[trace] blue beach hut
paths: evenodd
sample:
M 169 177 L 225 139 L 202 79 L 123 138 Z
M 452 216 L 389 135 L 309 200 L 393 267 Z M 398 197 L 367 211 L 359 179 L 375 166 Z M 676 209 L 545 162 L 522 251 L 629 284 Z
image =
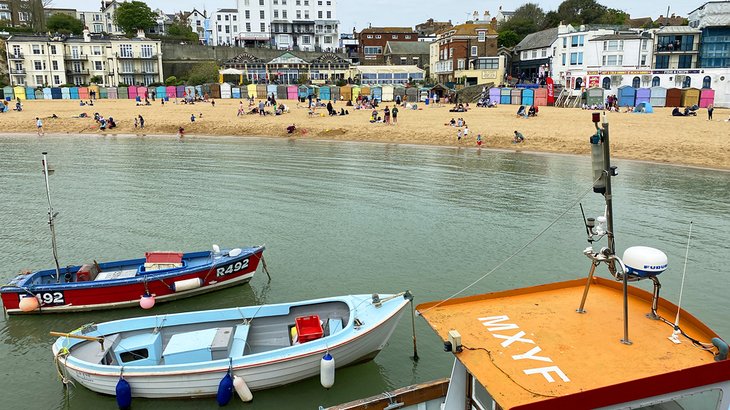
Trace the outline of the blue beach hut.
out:
M 321 100 L 326 101 L 331 100 L 331 98 L 330 87 L 325 85 L 325 86 L 320 87 L 319 91 L 320 93 L 320 98 Z
M 31 100 L 35 100 L 35 88 L 31 87 L 26 87 L 25 91 L 26 97 L 26 99 Z
M 307 86 L 306 85 L 302 85 L 298 87 L 298 97 L 301 98 L 306 98 L 309 94 L 309 90 Z
M 8 86 L 7 86 L 3 88 L 3 94 L 4 98 L 6 101 L 10 101 L 14 99 L 14 92 L 12 87 Z
M 194 98 L 196 95 L 196 88 L 193 86 L 186 86 L 185 89 L 185 94 L 187 97 Z
M 44 93 L 43 89 L 39 89 L 41 88 L 35 90 L 35 99 L 40 100 L 45 99 L 44 94 Z
M 61 87 L 62 95 L 62 99 L 71 99 L 70 88 L 68 87 L 63 87 L 62 89 Z
M 204 88 L 200 85 L 194 87 L 196 95 L 200 96 L 201 98 L 204 94 L 203 89 Z
M 240 87 L 232 87 L 231 90 L 232 98 L 235 99 L 240 99 L 241 97 L 241 91 Z
M 52 99 L 56 100 L 57 99 L 62 99 L 62 88 L 58 87 L 52 87 L 51 90 L 51 95 Z
M 500 91 L 500 104 L 511 104 L 511 89 L 507 88 L 501 88 Z
M 267 87 L 267 95 L 270 96 L 273 94 L 276 98 L 277 94 L 277 85 L 275 84 L 268 84 Z
M 635 104 L 636 96 L 636 88 L 629 86 L 623 86 L 618 88 L 618 92 L 619 106 L 624 107 L 628 106 L 632 108 Z
M 522 104 L 527 106 L 531 106 L 534 105 L 534 89 L 530 88 L 529 88 L 522 90 Z
M 164 86 L 157 86 L 155 90 L 156 92 L 156 98 L 160 99 L 164 99 L 167 98 L 167 88 Z
M 47 87 L 42 89 L 44 99 L 49 99 L 47 100 L 53 99 L 51 88 Z
M 79 87 L 71 87 L 69 90 L 70 95 L 70 99 L 79 99 Z
M 98 90 L 98 94 L 100 99 L 109 99 L 109 92 L 108 87 L 99 87 Z
M 379 101 L 377 102 L 382 102 L 383 100 L 383 92 L 382 87 L 378 86 L 372 86 L 371 89 L 371 93 L 372 99 Z

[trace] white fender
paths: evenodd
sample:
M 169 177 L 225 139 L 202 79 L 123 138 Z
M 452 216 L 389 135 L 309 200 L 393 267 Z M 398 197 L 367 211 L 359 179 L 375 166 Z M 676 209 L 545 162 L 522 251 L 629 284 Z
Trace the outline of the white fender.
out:
M 174 282 L 173 284 L 174 292 L 180 292 L 194 289 L 202 286 L 202 280 L 199 278 L 193 278 Z
M 327 352 L 323 357 L 320 362 L 320 374 L 321 384 L 324 388 L 329 389 L 334 385 L 335 379 L 335 361 L 333 357 Z
M 234 375 L 233 378 L 233 386 L 236 392 L 240 398 L 243 402 L 249 402 L 253 400 L 253 396 L 250 390 L 242 377 Z

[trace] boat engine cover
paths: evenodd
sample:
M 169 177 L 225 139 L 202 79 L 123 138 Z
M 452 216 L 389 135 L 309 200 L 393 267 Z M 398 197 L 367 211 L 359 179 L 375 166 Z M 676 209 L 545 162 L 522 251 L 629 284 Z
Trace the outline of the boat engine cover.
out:
M 642 278 L 647 278 L 658 275 L 667 269 L 668 263 L 668 259 L 665 253 L 660 250 L 654 248 L 642 246 L 634 246 L 625 250 L 622 260 L 626 267 L 628 274 Z

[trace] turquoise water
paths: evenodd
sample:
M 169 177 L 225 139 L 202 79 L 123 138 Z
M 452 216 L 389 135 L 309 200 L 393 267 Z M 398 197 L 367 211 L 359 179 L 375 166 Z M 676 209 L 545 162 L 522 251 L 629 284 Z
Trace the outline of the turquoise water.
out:
M 215 243 L 229 247 L 266 243 L 266 257 L 273 280 L 269 283 L 260 271 L 249 285 L 155 307 L 160 313 L 298 300 L 338 294 L 413 291 L 417 303 L 446 298 L 489 271 L 542 230 L 589 188 L 591 176 L 588 158 L 399 145 L 246 138 L 191 138 L 86 136 L 82 137 L 0 137 L 0 281 L 7 281 L 22 269 L 52 267 L 40 152 L 47 151 L 55 172 L 51 178 L 61 265 L 136 257 L 149 250 L 203 250 Z M 617 246 L 620 251 L 631 245 L 653 246 L 664 250 L 670 258 L 670 269 L 662 275 L 662 296 L 677 302 L 689 221 L 695 222 L 682 304 L 723 336 L 730 337 L 730 326 L 725 311 L 728 284 L 724 261 L 730 230 L 730 173 L 615 160 L 621 174 L 614 181 Z M 65 392 L 55 373 L 48 331 L 69 331 L 83 324 L 144 314 L 139 308 L 113 311 L 0 319 L 0 384 L 3 388 L 2 408 L 114 408 L 114 398 L 95 394 L 79 386 Z M 317 378 L 256 394 L 247 409 L 317 408 L 371 395 L 408 384 L 448 376 L 452 360 L 422 319 L 415 319 L 420 361 L 412 362 L 411 319 L 406 314 L 385 350 L 372 362 L 337 371 L 335 387 L 325 391 Z M 586 276 L 590 264 L 581 252 L 587 246 L 579 208 L 573 205 L 552 228 L 514 259 L 468 291 L 478 293 Z M 135 409 L 217 408 L 214 398 L 198 400 L 133 400 Z M 602 197 L 591 193 L 581 201 L 590 217 L 602 213 Z

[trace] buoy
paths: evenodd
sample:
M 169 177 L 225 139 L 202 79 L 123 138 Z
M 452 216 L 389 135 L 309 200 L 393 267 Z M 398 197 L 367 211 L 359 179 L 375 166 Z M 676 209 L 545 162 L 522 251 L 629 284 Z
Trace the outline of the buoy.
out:
M 327 352 L 323 357 L 320 362 L 321 380 L 321 384 L 324 388 L 329 389 L 334 385 L 335 377 L 335 361 L 333 357 Z
M 202 279 L 198 278 L 193 278 L 174 282 L 172 286 L 174 292 L 180 292 L 193 289 L 198 288 L 202 286 Z
M 227 405 L 230 401 L 232 397 L 233 391 L 233 381 L 229 372 L 228 371 L 221 381 L 220 381 L 216 398 L 219 406 L 223 406 Z
M 151 309 L 155 304 L 155 296 L 151 294 L 147 293 L 141 296 L 139 303 L 141 308 L 146 309 Z
M 240 399 L 244 402 L 249 402 L 253 400 L 253 396 L 245 381 L 242 377 L 234 375 L 233 380 L 233 386 L 236 392 Z
M 31 312 L 36 310 L 40 307 L 40 303 L 38 299 L 33 296 L 26 296 L 21 299 L 19 303 L 19 307 L 22 312 Z
M 131 393 L 131 388 L 128 382 L 121 376 L 116 386 L 116 399 L 118 406 L 121 410 L 128 410 L 131 406 L 131 402 L 132 398 Z

